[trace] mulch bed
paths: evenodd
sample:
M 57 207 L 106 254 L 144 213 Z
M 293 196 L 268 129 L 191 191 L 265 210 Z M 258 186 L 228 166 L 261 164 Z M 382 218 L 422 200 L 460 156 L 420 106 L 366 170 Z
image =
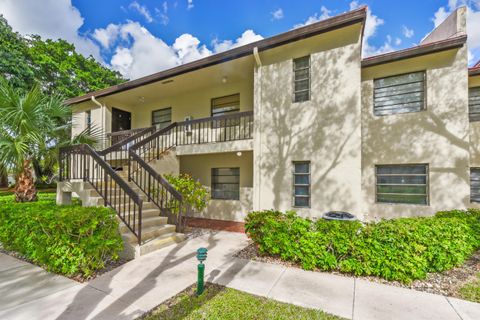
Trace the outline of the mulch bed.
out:
M 384 279 L 372 276 L 358 277 L 357 278 L 379 283 L 417 290 L 437 294 L 461 298 L 458 290 L 466 283 L 475 279 L 477 274 L 480 273 L 480 251 L 477 251 L 472 257 L 461 266 L 441 273 L 432 273 L 428 274 L 427 278 L 423 280 L 415 280 L 410 284 L 406 284 L 396 281 L 388 281 Z M 288 267 L 292 267 L 301 268 L 301 266 L 292 262 L 283 261 L 278 257 L 274 257 L 262 254 L 254 243 L 252 243 L 235 254 L 234 257 L 268 263 L 279 264 Z M 352 275 L 336 272 L 330 272 L 333 274 L 349 277 Z M 320 272 L 326 271 L 316 270 Z

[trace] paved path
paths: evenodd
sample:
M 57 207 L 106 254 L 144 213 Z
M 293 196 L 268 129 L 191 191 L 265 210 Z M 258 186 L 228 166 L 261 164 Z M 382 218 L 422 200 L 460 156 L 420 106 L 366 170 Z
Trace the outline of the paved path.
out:
M 303 270 L 233 258 L 232 254 L 247 244 L 245 234 L 218 232 L 206 235 L 168 247 L 130 262 L 86 284 L 80 284 L 65 278 L 49 274 L 38 268 L 4 255 L 0 255 L 0 319 L 133 319 L 196 282 L 196 265 L 195 250 L 203 245 L 209 249 L 206 280 L 255 294 L 310 308 L 316 308 L 350 319 L 391 319 L 480 320 L 480 305 L 462 300 L 379 284 L 357 279 Z

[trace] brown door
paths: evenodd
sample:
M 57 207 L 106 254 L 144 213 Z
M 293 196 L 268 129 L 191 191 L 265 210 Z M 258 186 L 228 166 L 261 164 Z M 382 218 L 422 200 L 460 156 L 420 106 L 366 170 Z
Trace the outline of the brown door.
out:
M 131 113 L 126 111 L 121 110 L 114 108 L 112 108 L 112 132 L 122 131 L 131 129 Z

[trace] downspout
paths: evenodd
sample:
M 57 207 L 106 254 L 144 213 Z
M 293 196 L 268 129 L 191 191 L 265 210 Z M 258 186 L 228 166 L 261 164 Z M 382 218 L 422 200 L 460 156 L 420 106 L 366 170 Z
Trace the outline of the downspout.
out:
M 262 63 L 258 51 L 258 47 L 253 47 L 253 54 L 256 64 L 254 72 L 256 73 L 254 84 L 258 87 L 254 88 L 254 93 L 256 96 L 254 99 L 254 120 L 256 123 L 254 126 L 255 130 L 254 131 L 254 179 L 257 183 L 254 183 L 254 195 L 253 204 L 254 210 L 260 210 L 261 208 L 260 200 L 261 186 L 261 177 L 262 147 L 262 133 L 259 128 L 259 124 L 262 118 L 261 94 L 262 80 L 262 69 L 261 71 Z

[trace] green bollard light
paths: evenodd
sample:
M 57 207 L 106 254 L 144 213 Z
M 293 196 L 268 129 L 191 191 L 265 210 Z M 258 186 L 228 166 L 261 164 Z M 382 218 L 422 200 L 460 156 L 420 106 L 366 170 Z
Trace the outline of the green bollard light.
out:
M 197 284 L 197 293 L 196 291 L 197 296 L 202 294 L 204 290 L 204 275 L 205 265 L 202 263 L 206 260 L 207 256 L 207 251 L 209 251 L 205 248 L 199 248 L 197 251 L 197 258 L 200 263 L 197 266 L 198 273 Z

